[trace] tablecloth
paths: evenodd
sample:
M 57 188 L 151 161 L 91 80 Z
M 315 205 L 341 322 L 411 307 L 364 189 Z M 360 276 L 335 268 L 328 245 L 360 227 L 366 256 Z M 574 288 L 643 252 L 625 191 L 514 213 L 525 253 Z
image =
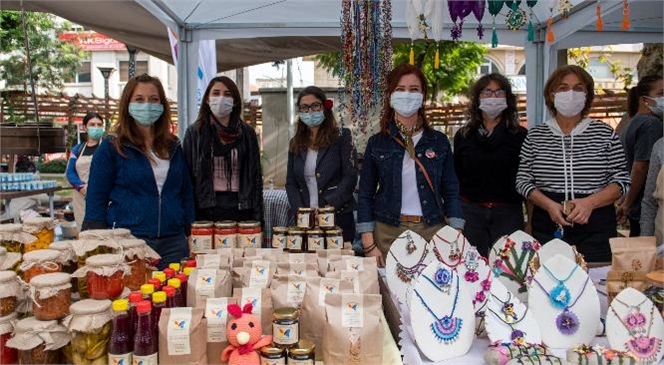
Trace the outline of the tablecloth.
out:
M 286 190 L 282 189 L 268 189 L 263 189 L 263 201 L 264 211 L 263 215 L 264 219 L 263 236 L 263 247 L 271 247 L 272 231 L 272 227 L 284 227 L 292 225 L 292 223 L 288 213 L 290 208 L 287 195 Z

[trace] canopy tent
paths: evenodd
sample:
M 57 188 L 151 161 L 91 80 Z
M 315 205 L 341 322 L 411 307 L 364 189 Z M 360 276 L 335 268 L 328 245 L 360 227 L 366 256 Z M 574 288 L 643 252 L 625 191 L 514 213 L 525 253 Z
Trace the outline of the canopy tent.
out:
M 65 1 L 32 0 L 23 2 L 25 10 L 49 12 L 94 30 L 170 62 L 171 57 L 166 25 L 179 34 L 178 93 L 180 134 L 198 112 L 190 107 L 196 104 L 196 68 L 198 53 L 197 43 L 201 40 L 216 39 L 218 70 L 225 70 L 254 64 L 331 51 L 339 49 L 341 0 L 201 0 Z M 531 101 L 527 109 L 529 124 L 535 124 L 546 115 L 541 93 L 547 75 L 558 66 L 558 50 L 574 47 L 626 43 L 655 43 L 663 41 L 664 3 L 660 0 L 629 0 L 631 27 L 627 32 L 622 30 L 623 0 L 601 0 L 601 13 L 604 25 L 603 33 L 595 30 L 597 0 L 570 0 L 571 8 L 569 16 L 565 19 L 554 9 L 553 26 L 555 41 L 546 42 L 546 27 L 551 8 L 557 8 L 555 0 L 539 0 L 532 9 L 535 28 L 535 42 L 528 42 L 525 27 L 515 31 L 506 29 L 505 20 L 509 9 L 505 6 L 496 18 L 496 26 L 500 44 L 525 47 L 526 53 L 527 96 Z M 393 37 L 396 42 L 410 39 L 406 21 L 406 7 L 411 0 L 391 0 Z M 490 43 L 492 16 L 485 10 L 483 23 L 486 30 L 484 39 L 480 40 L 475 30 L 478 23 L 472 14 L 464 19 L 462 40 Z M 444 15 L 443 38 L 450 39 L 451 19 L 447 10 Z M 20 1 L 4 0 L 3 9 L 20 9 Z

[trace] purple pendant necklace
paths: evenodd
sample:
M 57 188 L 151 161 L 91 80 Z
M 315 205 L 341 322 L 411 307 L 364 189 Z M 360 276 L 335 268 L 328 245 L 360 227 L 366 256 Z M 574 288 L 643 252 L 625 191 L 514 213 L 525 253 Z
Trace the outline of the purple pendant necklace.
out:
M 572 312 L 571 308 L 576 304 L 584 292 L 590 277 L 588 275 L 579 293 L 571 304 L 569 304 L 571 299 L 570 292 L 564 284 L 572 275 L 578 266 L 578 264 L 564 281 L 559 280 L 544 266 L 542 266 L 559 284 L 550 291 L 547 291 L 538 280 L 534 279 L 535 282 L 543 292 L 547 294 L 553 307 L 562 311 L 555 319 L 556 327 L 561 334 L 566 335 L 572 335 L 578 331 L 579 325 L 579 319 L 576 314 Z
M 640 308 L 647 300 L 647 298 L 637 305 L 629 305 L 616 298 L 613 299 L 629 309 L 629 313 L 621 318 L 611 304 L 609 307 L 614 314 L 627 330 L 631 338 L 625 343 L 625 347 L 633 354 L 645 363 L 651 363 L 655 361 L 662 345 L 662 339 L 657 337 L 651 337 L 650 333 L 654 319 L 654 303 L 651 307 L 650 314 L 650 320 L 646 331 L 646 317 Z
M 420 300 L 423 305 L 427 310 L 435 319 L 430 325 L 432 332 L 437 340 L 446 344 L 455 342 L 458 338 L 463 323 L 462 319 L 454 316 L 455 311 L 459 295 L 459 283 L 460 279 L 458 275 L 456 277 L 456 290 L 453 305 L 450 314 L 439 318 L 424 300 L 417 290 L 413 290 Z M 449 295 L 449 288 L 453 279 L 454 275 L 453 271 L 445 268 L 439 268 L 436 272 L 433 280 L 425 275 L 419 277 L 423 277 L 439 291 Z
M 501 310 L 502 316 L 489 307 L 488 310 L 498 318 L 504 324 L 508 325 L 512 332 L 510 336 L 512 343 L 520 345 L 526 344 L 524 339 L 525 333 L 520 330 L 515 328 L 515 325 L 523 321 L 528 311 L 527 307 L 520 319 L 515 310 L 512 300 L 512 293 L 508 291 L 508 298 L 504 301 L 502 300 L 492 293 L 491 296 L 502 304 Z

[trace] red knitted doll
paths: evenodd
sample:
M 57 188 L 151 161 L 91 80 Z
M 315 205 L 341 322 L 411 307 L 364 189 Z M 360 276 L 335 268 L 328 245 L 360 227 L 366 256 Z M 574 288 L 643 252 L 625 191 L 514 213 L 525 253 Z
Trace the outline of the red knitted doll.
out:
M 228 305 L 228 312 L 235 318 L 227 323 L 227 335 L 229 346 L 225 348 L 221 355 L 222 362 L 228 362 L 229 365 L 260 365 L 260 359 L 256 350 L 268 345 L 272 342 L 272 336 L 268 336 L 262 337 L 262 332 L 261 319 L 252 314 L 253 307 L 251 303 L 247 303 L 242 310 L 237 304 L 232 304 Z

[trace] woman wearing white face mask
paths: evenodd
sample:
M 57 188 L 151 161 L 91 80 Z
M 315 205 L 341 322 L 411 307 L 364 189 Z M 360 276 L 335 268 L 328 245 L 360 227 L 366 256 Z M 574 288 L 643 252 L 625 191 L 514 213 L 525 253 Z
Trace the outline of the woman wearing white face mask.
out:
M 628 191 L 630 183 L 624 152 L 618 137 L 610 126 L 600 121 L 587 118 L 594 96 L 594 80 L 583 68 L 573 65 L 559 67 L 545 83 L 544 94 L 546 105 L 553 118 L 529 130 L 521 151 L 521 159 L 516 181 L 517 190 L 534 204 L 532 223 L 533 236 L 543 244 L 557 237 L 575 246 L 588 262 L 606 262 L 612 259 L 608 239 L 617 235 L 617 224 L 613 203 Z
M 353 195 L 357 181 L 357 172 L 356 153 L 349 129 L 343 128 L 340 134 L 332 109 L 332 100 L 328 100 L 323 90 L 313 85 L 303 89 L 298 95 L 296 108 L 300 112 L 295 135 L 290 142 L 288 158 L 286 187 L 292 215 L 297 213 L 298 208 L 307 207 L 316 208 L 335 207 L 335 223 L 342 228 L 344 240 L 352 242 L 355 235 L 355 223 L 353 214 L 356 204 Z
M 630 237 L 640 236 L 640 228 L 641 202 L 643 198 L 645 182 L 649 169 L 649 162 L 654 143 L 663 136 L 662 113 L 664 106 L 664 81 L 661 76 L 651 75 L 642 78 L 637 85 L 630 90 L 628 96 L 628 114 L 631 118 L 625 130 L 623 142 L 627 159 L 627 168 L 630 174 L 632 184 L 628 193 L 618 209 L 618 221 L 625 221 L 629 217 L 630 231 Z
M 519 162 L 519 153 L 527 132 L 519 123 L 516 97 L 513 93 L 509 80 L 501 74 L 493 73 L 481 77 L 470 89 L 470 103 L 466 112 L 468 120 L 467 124 L 456 133 L 454 140 L 454 160 L 461 193 L 464 218 L 466 222 L 464 233 L 469 242 L 476 247 L 481 255 L 488 257 L 489 248 L 499 237 L 524 229 L 523 198 L 514 188 Z
M 232 80 L 224 76 L 219 76 L 211 80 L 203 96 L 197 121 L 187 129 L 183 145 L 185 156 L 193 182 L 197 220 L 216 221 L 226 220 L 243 221 L 263 221 L 263 186 L 260 153 L 256 131 L 242 120 L 243 103 L 238 88 Z

